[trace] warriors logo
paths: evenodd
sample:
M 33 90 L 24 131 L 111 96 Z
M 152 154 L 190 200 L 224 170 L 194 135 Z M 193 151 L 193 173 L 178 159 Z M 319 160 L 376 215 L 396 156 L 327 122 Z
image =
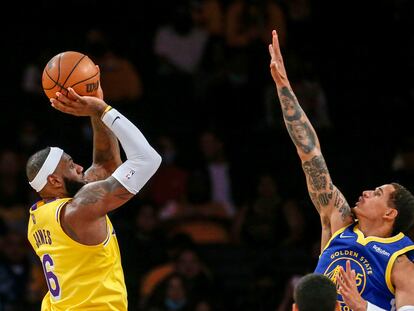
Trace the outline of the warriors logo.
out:
M 331 263 L 327 268 L 324 273 L 328 277 L 338 286 L 337 278 L 339 278 L 340 270 L 341 265 L 345 271 L 346 267 L 346 261 L 349 260 L 351 264 L 351 270 L 355 270 L 356 282 L 357 287 L 360 295 L 362 294 L 365 288 L 366 282 L 366 273 L 363 266 L 359 261 L 354 258 L 348 257 L 340 257 L 331 262 Z M 350 310 L 348 306 L 346 306 L 341 295 L 338 292 L 338 300 L 341 304 L 341 310 Z

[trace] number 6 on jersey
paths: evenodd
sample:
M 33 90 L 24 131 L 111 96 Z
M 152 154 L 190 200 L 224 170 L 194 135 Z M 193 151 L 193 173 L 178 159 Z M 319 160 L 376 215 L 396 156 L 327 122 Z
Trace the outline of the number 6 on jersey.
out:
M 60 298 L 61 291 L 59 283 L 57 276 L 53 273 L 54 268 L 54 264 L 53 260 L 49 254 L 46 254 L 42 256 L 42 263 L 43 269 L 48 287 L 50 293 L 55 300 L 59 300 Z

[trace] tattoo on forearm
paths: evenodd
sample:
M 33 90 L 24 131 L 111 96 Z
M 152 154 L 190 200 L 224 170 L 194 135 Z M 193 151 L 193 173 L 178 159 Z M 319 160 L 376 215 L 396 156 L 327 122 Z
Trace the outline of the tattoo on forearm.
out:
M 117 139 L 115 135 L 97 118 L 92 118 L 92 123 L 94 135 L 94 163 L 105 163 L 114 160 L 116 154 L 119 153 L 119 149 Z
M 303 163 L 303 169 L 306 175 L 310 198 L 318 211 L 323 207 L 333 206 L 334 203 L 334 208 L 338 210 L 343 220 L 352 214 L 348 204 L 340 191 L 334 187 L 329 175 L 329 172 L 322 154 L 314 157 L 312 159 Z M 317 143 L 317 136 L 310 122 L 301 108 L 295 95 L 292 90 L 287 87 L 278 88 L 278 93 L 286 126 L 289 134 L 292 140 L 298 149 L 307 154 L 315 150 Z
M 283 115 L 285 120 L 290 122 L 300 120 L 302 116 L 303 112 L 303 111 L 298 102 L 297 99 L 291 90 L 290 91 L 287 87 L 283 87 L 279 92 L 280 102 L 281 102 Z
M 313 130 L 308 126 L 307 122 L 296 121 L 292 123 L 287 123 L 287 129 L 289 134 L 293 141 L 296 146 L 306 153 L 310 153 L 315 148 L 316 136 Z
M 293 92 L 287 87 L 284 87 L 278 90 L 279 94 L 279 98 L 281 103 L 283 115 L 287 128 L 289 134 L 296 146 L 300 149 L 305 153 L 310 153 L 315 147 L 317 141 L 316 134 L 310 124 L 309 120 L 306 118 L 301 118 L 305 115 L 296 98 Z

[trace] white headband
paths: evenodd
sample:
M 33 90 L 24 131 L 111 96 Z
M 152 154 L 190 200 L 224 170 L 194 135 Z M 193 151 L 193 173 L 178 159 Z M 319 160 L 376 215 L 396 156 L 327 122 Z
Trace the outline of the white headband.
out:
M 40 192 L 44 187 L 47 183 L 47 177 L 54 172 L 57 166 L 58 165 L 63 153 L 63 150 L 57 147 L 51 147 L 48 155 L 46 159 L 41 168 L 34 179 L 30 182 L 28 183 L 38 192 Z

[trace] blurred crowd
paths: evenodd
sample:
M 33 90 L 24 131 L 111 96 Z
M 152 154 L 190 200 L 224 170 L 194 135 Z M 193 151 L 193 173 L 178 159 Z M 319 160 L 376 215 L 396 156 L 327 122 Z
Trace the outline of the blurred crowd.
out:
M 39 198 L 28 185 L 25 173 L 25 161 L 34 152 L 47 146 L 60 146 L 86 169 L 92 160 L 92 132 L 89 120 L 65 115 L 51 108 L 40 84 L 43 67 L 51 57 L 63 51 L 74 50 L 87 54 L 100 68 L 102 86 L 106 101 L 130 118 L 139 127 L 163 158 L 160 169 L 136 197 L 110 216 L 117 232 L 128 292 L 130 310 L 155 311 L 269 310 L 284 311 L 291 309 L 293 287 L 299 276 L 313 271 L 319 255 L 320 223 L 306 191 L 306 183 L 293 145 L 285 129 L 273 81 L 270 76 L 268 49 L 272 29 L 277 29 L 290 81 L 299 101 L 318 133 L 328 166 L 335 183 L 347 197 L 351 207 L 362 191 L 394 180 L 414 191 L 414 136 L 410 128 L 414 99 L 414 86 L 408 81 L 414 70 L 413 2 L 407 0 L 339 3 L 311 0 L 179 0 L 135 4 L 119 1 L 100 8 L 105 14 L 90 13 L 90 22 L 74 20 L 66 24 L 45 28 L 46 21 L 31 25 L 29 15 L 39 16 L 52 2 L 46 0 L 23 13 L 27 27 L 11 32 L 12 24 L 4 28 L 4 40 L 12 43 L 5 67 L 9 73 L 7 92 L 0 93 L 0 102 L 9 109 L 0 124 L 2 135 L 0 154 L 0 311 L 38 310 L 47 288 L 41 267 L 26 238 L 28 209 Z M 97 1 L 72 1 L 71 6 L 82 5 L 85 13 L 99 5 Z M 373 12 L 370 25 L 364 19 Z

